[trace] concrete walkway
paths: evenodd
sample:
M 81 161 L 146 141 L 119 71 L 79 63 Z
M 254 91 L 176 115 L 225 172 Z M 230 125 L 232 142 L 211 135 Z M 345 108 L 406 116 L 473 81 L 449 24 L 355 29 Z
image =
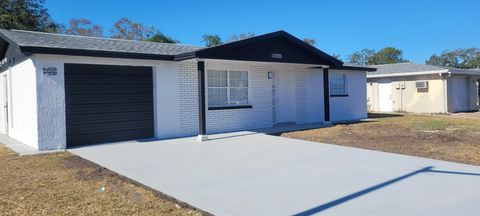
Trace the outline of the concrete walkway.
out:
M 213 140 L 202 143 L 196 142 L 194 138 L 187 138 L 161 141 L 127 142 L 78 148 L 69 151 L 146 185 L 206 211 L 218 215 L 366 215 L 477 215 L 480 211 L 480 167 L 380 152 L 303 141 L 249 132 L 214 135 Z

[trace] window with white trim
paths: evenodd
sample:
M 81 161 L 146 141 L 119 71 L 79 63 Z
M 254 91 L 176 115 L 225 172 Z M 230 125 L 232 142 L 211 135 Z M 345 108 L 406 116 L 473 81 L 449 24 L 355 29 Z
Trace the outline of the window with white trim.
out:
M 208 85 L 207 89 L 208 93 L 208 106 L 211 107 L 234 106 L 243 105 L 248 105 L 248 71 L 238 71 L 216 70 L 207 70 L 207 79 Z
M 330 89 L 330 94 L 331 96 L 340 95 L 348 95 L 348 92 L 346 78 L 346 74 L 344 73 L 331 73 L 330 76 L 329 83 Z

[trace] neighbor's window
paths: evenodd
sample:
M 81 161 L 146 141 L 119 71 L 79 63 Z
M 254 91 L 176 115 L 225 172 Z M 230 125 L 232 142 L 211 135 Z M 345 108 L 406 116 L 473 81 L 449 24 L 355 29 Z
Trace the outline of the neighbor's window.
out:
M 244 71 L 237 71 L 215 70 L 209 70 L 207 74 L 208 80 L 208 103 L 209 107 L 229 106 L 244 105 L 248 105 L 248 72 Z
M 330 76 L 329 84 L 330 86 L 330 95 L 346 95 L 348 94 L 347 87 L 346 78 L 346 74 L 342 73 L 332 73 Z

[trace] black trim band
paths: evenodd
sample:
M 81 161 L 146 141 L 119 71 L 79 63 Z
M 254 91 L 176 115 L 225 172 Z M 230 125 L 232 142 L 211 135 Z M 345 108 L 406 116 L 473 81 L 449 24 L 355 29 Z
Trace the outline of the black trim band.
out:
M 337 95 L 330 95 L 330 97 L 349 97 L 349 95 L 347 94 L 341 94 Z
M 254 108 L 250 105 L 242 105 L 238 106 L 229 106 L 213 107 L 209 107 L 208 110 L 221 110 L 238 109 L 245 109 Z
M 199 118 L 199 130 L 198 134 L 201 135 L 206 135 L 206 113 L 205 109 L 206 105 L 205 100 L 205 64 L 202 60 L 197 62 L 198 76 L 198 90 Z
M 329 69 L 327 68 L 323 68 L 323 84 L 324 90 L 324 118 L 325 122 L 330 122 L 330 101 L 329 82 Z
M 137 59 L 160 60 L 169 60 L 173 61 L 174 57 L 175 56 L 169 55 L 150 54 L 138 53 L 121 52 L 111 51 L 104 51 L 88 50 L 74 49 L 56 48 L 34 47 L 21 47 L 20 50 L 24 53 L 54 54 L 62 55 L 81 56 L 99 57 L 120 58 Z

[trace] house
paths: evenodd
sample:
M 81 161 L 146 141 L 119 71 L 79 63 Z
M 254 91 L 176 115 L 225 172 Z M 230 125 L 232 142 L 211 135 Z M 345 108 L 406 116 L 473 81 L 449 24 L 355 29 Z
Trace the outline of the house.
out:
M 177 44 L 170 44 L 54 34 L 15 30 L 0 30 L 0 57 L 1 61 L 0 76 L 0 102 L 3 108 L 0 114 L 0 132 L 38 150 L 61 149 L 82 145 L 148 138 L 162 139 L 198 135 L 199 140 L 205 140 L 207 134 L 272 127 L 282 123 L 300 124 L 358 120 L 367 117 L 366 100 L 366 71 L 375 69 L 364 67 L 346 66 L 340 61 L 283 31 L 275 32 L 210 48 Z
M 479 93 L 478 82 L 480 78 L 480 70 L 470 70 L 444 67 L 412 63 L 411 62 L 395 64 L 379 65 L 371 66 L 377 68 L 377 71 L 367 73 L 367 89 L 368 107 L 369 111 L 382 112 L 402 112 L 425 113 L 449 113 L 478 110 L 478 105 Z

